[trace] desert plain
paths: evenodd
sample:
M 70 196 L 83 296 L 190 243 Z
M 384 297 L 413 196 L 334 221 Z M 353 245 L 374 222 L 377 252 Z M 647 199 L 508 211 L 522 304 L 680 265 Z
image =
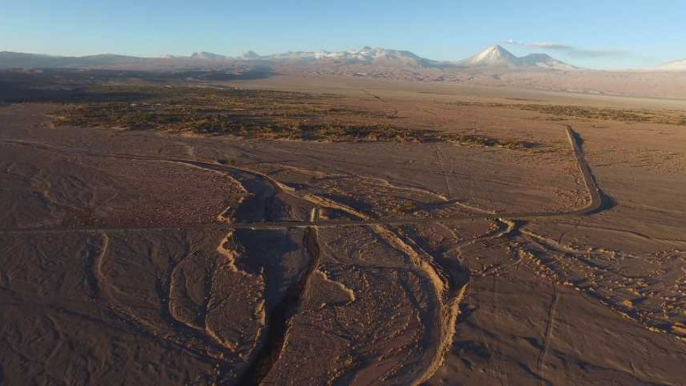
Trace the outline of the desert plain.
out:
M 303 77 L 291 74 L 229 79 L 161 78 L 153 74 L 66 71 L 0 74 L 0 372 L 0 384 L 81 385 L 92 384 L 259 385 L 684 385 L 686 372 L 686 106 L 685 100 L 580 94 L 512 87 L 361 79 L 330 75 Z

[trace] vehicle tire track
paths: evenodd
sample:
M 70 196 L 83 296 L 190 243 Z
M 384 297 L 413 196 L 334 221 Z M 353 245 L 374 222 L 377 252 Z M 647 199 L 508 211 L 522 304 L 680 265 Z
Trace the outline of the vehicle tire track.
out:
M 500 341 L 496 340 L 493 344 L 495 348 L 494 353 L 495 358 L 494 361 L 495 372 L 500 385 L 507 385 L 507 376 L 506 372 L 503 368 L 502 363 L 504 362 L 502 357 L 503 357 L 501 345 Z M 497 275 L 493 275 L 492 278 L 493 282 L 491 291 L 492 289 L 493 304 L 499 304 L 499 279 Z M 496 312 L 493 316 L 495 326 L 499 324 L 499 314 Z M 482 330 L 480 334 L 485 344 L 486 339 Z
M 544 385 L 545 375 L 545 362 L 548 351 L 549 351 L 550 343 L 553 334 L 556 312 L 556 308 L 559 301 L 559 293 L 555 284 L 553 284 L 553 289 L 554 293 L 552 302 L 551 302 L 548 314 L 548 322 L 544 337 L 543 346 L 537 362 L 537 373 L 539 376 L 539 385 Z
M 446 186 L 447 197 L 449 200 L 452 196 L 451 186 L 449 180 L 448 174 L 445 168 L 444 161 L 444 157 L 442 153 L 437 144 L 434 144 L 435 153 L 444 178 L 444 182 Z
M 388 101 L 381 97 L 372 93 L 366 89 L 362 89 L 363 92 L 369 96 L 370 96 L 382 103 L 391 105 L 391 107 L 393 110 L 391 113 L 387 112 L 385 113 L 387 118 L 396 118 L 399 114 L 399 112 L 397 108 L 389 103 Z

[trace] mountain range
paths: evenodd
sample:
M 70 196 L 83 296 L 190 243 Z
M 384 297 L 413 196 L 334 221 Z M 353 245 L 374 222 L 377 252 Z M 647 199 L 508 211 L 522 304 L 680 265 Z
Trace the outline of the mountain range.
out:
M 332 64 L 357 64 L 376 65 L 394 67 L 417 67 L 430 68 L 443 67 L 449 64 L 449 62 L 441 62 L 420 57 L 409 51 L 386 49 L 380 48 L 362 47 L 364 48 L 336 52 L 324 51 L 304 52 L 306 51 L 290 52 L 275 55 L 261 56 L 253 52 L 249 52 L 243 55 L 243 58 L 255 60 L 259 60 L 271 62 L 297 64 L 311 64 L 315 63 Z
M 108 54 L 78 57 L 56 56 L 0 51 L 0 69 L 5 68 L 121 68 L 143 67 L 148 68 L 215 66 L 230 62 L 256 62 L 268 64 L 312 65 L 369 65 L 392 68 L 473 69 L 548 70 L 573 70 L 578 68 L 545 54 L 539 53 L 517 57 L 499 45 L 493 45 L 469 58 L 459 61 L 438 61 L 421 57 L 409 51 L 367 47 L 343 51 L 302 51 L 262 56 L 250 50 L 241 57 L 231 57 L 208 52 L 196 52 L 189 56 L 164 55 L 157 58 L 148 58 Z M 686 70 L 686 59 L 669 63 L 654 69 L 662 71 Z

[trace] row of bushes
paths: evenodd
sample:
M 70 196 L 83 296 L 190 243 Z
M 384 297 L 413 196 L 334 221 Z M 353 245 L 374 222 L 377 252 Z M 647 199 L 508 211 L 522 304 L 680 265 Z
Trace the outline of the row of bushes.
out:
M 458 101 L 445 103 L 458 106 L 466 106 L 489 107 L 515 109 L 537 112 L 556 116 L 629 122 L 646 122 L 662 124 L 681 125 L 686 125 L 686 115 L 682 115 L 676 112 L 664 111 L 636 110 L 585 107 L 568 105 L 523 104 L 512 104 L 480 102 Z

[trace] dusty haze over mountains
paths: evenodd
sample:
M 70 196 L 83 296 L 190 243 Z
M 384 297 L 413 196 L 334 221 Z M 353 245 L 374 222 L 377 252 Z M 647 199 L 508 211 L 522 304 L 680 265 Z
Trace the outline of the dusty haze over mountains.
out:
M 420 57 L 408 51 L 366 47 L 345 51 L 290 52 L 263 56 L 251 51 L 240 57 L 232 57 L 206 52 L 197 52 L 185 57 L 167 55 L 157 58 L 144 58 L 109 54 L 81 57 L 62 57 L 6 52 L 0 52 L 0 68 L 11 69 L 37 69 L 52 68 L 171 71 L 202 69 L 230 75 L 254 70 L 308 77 L 346 77 L 367 78 L 421 82 L 433 82 L 592 94 L 662 98 L 686 98 L 686 69 L 683 61 L 677 61 L 648 70 L 599 70 L 583 69 L 556 59 L 546 54 L 531 54 L 521 57 L 517 57 L 499 45 L 493 45 L 467 59 L 452 61 L 438 61 Z
M 461 61 L 437 61 L 420 57 L 408 51 L 366 47 L 352 50 L 333 52 L 328 51 L 292 52 L 269 55 L 260 55 L 250 50 L 240 57 L 234 58 L 207 52 L 196 52 L 188 56 L 163 55 L 158 58 L 146 58 L 108 54 L 80 57 L 66 57 L 7 52 L 0 52 L 0 67 L 5 68 L 17 67 L 30 68 L 39 68 L 90 67 L 100 65 L 119 65 L 128 61 L 132 64 L 144 62 L 160 64 L 160 58 L 166 62 L 175 61 L 180 65 L 193 65 L 192 61 L 221 61 L 254 60 L 281 63 L 296 63 L 361 64 L 376 65 L 392 67 L 421 67 L 432 68 L 482 66 L 486 65 L 495 66 L 535 66 L 539 63 L 535 59 L 539 57 L 547 57 L 547 55 L 531 55 L 525 60 L 521 60 L 508 52 L 498 44 L 484 50 L 473 58 Z
M 481 66 L 504 67 L 536 67 L 565 70 L 573 69 L 577 67 L 554 58 L 547 54 L 535 53 L 520 57 L 514 55 L 497 43 L 466 59 L 450 61 L 439 61 L 421 57 L 409 51 L 390 49 L 366 47 L 344 51 L 301 51 L 267 55 L 261 55 L 251 50 L 239 57 L 233 57 L 207 52 L 196 52 L 188 56 L 162 55 L 158 58 L 147 58 L 109 54 L 105 54 L 81 57 L 68 57 L 0 51 L 0 68 L 22 67 L 26 68 L 57 67 L 86 67 L 102 65 L 116 66 L 125 63 L 138 63 L 145 61 L 152 63 L 157 59 L 185 61 L 192 60 L 224 61 L 241 60 L 260 60 L 274 62 L 309 63 L 316 62 L 338 64 L 373 64 L 394 67 L 408 66 L 413 67 L 452 68 Z M 654 70 L 671 69 L 684 69 L 685 58 L 658 66 Z

